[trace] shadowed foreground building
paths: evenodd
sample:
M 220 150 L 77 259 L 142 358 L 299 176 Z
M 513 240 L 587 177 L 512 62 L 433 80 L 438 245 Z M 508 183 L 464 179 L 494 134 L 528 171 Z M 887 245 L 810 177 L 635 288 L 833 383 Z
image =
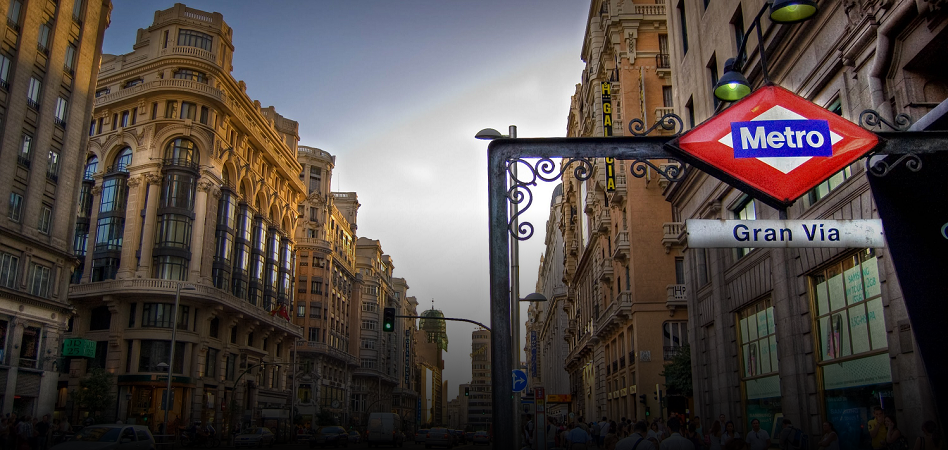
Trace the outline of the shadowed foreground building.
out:
M 302 335 L 300 328 L 270 311 L 289 312 L 293 301 L 294 233 L 298 223 L 297 204 L 306 195 L 297 160 L 298 124 L 248 98 L 245 84 L 232 78 L 233 32 L 219 13 L 209 13 L 178 5 L 156 13 L 153 25 L 138 31 L 133 53 L 103 56 L 93 117 L 86 130 L 91 135 L 79 203 L 74 250 L 81 259 L 68 294 L 77 311 L 67 335 L 96 342 L 94 359 L 71 359 L 68 374 L 60 379 L 61 390 L 76 389 L 81 376 L 96 366 L 115 374 L 116 409 L 107 411 L 105 416 L 153 426 L 163 419 L 162 399 L 167 379 L 159 365 L 173 366 L 170 420 L 204 420 L 226 433 L 230 424 L 281 417 L 289 400 L 287 374 L 291 347 Z M 173 361 L 168 361 L 172 327 L 178 328 Z M 175 292 L 181 288 L 180 312 L 173 318 Z M 80 404 L 68 410 L 81 416 Z
M 865 425 L 875 407 L 881 407 L 897 421 L 899 430 L 913 443 L 923 421 L 936 419 L 930 385 L 915 345 L 915 338 L 938 339 L 914 335 L 899 282 L 893 267 L 889 250 L 860 248 L 720 249 L 687 248 L 684 255 L 696 413 L 705 419 L 723 413 L 745 431 L 753 418 L 771 432 L 784 417 L 815 437 L 822 433 L 822 422 L 834 423 L 843 450 L 859 448 L 866 437 Z M 917 120 L 926 115 L 941 116 L 948 94 L 943 53 L 948 29 L 948 16 L 934 4 L 902 0 L 891 2 L 856 2 L 829 0 L 819 2 L 819 13 L 802 25 L 775 25 L 765 16 L 762 25 L 771 81 L 855 123 L 864 109 L 874 109 L 887 119 L 903 112 Z M 711 92 L 727 58 L 736 56 L 742 34 L 764 2 L 727 0 L 712 3 L 684 0 L 669 10 L 670 41 L 676 107 L 688 127 L 711 118 L 718 104 Z M 780 212 L 700 171 L 692 170 L 682 182 L 672 184 L 665 193 L 679 222 L 689 219 L 778 219 Z M 788 219 L 872 219 L 880 217 L 867 180 L 865 161 L 860 160 L 804 195 L 786 211 Z M 754 87 L 763 84 L 758 40 L 752 32 L 744 72 Z
M 7 19 L 0 42 L 0 113 L 3 119 L 0 128 L 0 235 L 0 414 L 39 415 L 53 412 L 58 397 L 57 376 L 64 369 L 60 354 L 68 320 L 74 311 L 67 301 L 69 278 L 76 261 L 72 246 L 73 226 L 87 144 L 86 128 L 89 122 L 104 33 L 112 6 L 110 0 L 62 0 L 55 2 L 13 0 L 0 3 L 0 11 Z

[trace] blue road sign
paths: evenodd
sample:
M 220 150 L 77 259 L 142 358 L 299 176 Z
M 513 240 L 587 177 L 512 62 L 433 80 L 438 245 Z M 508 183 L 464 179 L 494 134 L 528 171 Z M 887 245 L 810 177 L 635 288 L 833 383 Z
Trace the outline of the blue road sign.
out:
M 515 392 L 523 391 L 527 385 L 527 377 L 525 371 L 518 369 L 512 371 L 512 382 L 513 388 L 511 389 Z

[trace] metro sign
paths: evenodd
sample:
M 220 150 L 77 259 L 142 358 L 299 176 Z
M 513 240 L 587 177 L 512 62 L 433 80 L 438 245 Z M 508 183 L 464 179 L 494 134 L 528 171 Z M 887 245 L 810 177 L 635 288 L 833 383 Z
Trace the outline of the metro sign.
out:
M 879 138 L 874 134 L 781 87 L 772 85 L 763 87 L 736 103 L 719 115 L 696 127 L 680 137 L 672 146 L 697 159 L 696 166 L 749 193 L 774 206 L 788 206 L 805 193 L 866 154 L 878 144 Z

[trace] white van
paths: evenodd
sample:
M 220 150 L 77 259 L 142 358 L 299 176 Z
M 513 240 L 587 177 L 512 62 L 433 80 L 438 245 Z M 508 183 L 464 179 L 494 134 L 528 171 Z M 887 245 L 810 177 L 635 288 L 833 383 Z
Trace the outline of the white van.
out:
M 394 446 L 402 446 L 404 439 L 404 435 L 401 430 L 402 422 L 399 415 L 392 413 L 371 413 L 368 422 L 368 426 L 367 441 L 370 447 L 382 444 L 388 444 Z

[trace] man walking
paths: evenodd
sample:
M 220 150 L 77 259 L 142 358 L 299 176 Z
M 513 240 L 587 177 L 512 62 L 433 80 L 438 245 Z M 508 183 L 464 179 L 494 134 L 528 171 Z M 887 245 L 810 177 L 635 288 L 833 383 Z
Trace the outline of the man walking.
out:
M 770 444 L 770 437 L 768 432 L 760 428 L 760 423 L 758 419 L 753 419 L 751 422 L 752 430 L 747 433 L 746 440 L 750 450 L 766 450 Z
M 569 444 L 569 450 L 586 450 L 588 443 L 592 441 L 592 437 L 584 430 L 574 423 L 570 423 L 570 430 L 566 432 L 566 440 Z
M 592 426 L 590 430 L 590 433 L 594 440 L 594 441 L 598 447 L 599 438 L 600 436 L 601 426 L 600 422 L 593 422 Z
M 655 444 L 646 438 L 648 427 L 647 423 L 644 421 L 639 421 L 634 424 L 633 429 L 633 433 L 629 436 L 617 442 L 615 450 L 657 450 Z
M 671 433 L 669 437 L 663 440 L 660 445 L 660 450 L 696 450 L 693 443 L 688 439 L 684 437 L 680 434 L 681 424 L 680 420 L 676 417 L 672 417 L 666 424 Z
M 609 431 L 610 424 L 605 416 L 603 416 L 601 422 L 598 441 L 598 446 L 603 446 L 605 437 Z

